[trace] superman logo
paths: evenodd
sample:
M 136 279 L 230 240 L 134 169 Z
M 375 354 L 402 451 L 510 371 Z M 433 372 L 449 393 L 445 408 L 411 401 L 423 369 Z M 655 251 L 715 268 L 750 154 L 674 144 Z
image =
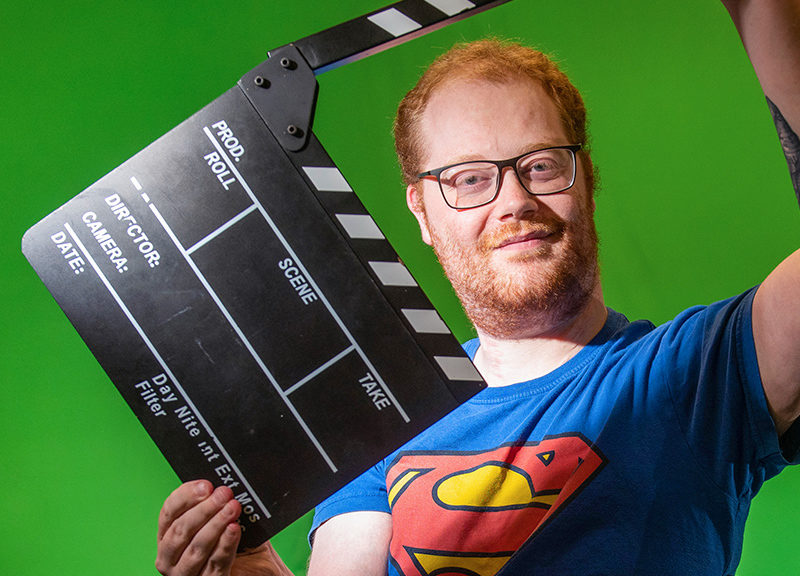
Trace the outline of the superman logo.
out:
M 477 452 L 401 452 L 388 468 L 387 487 L 393 520 L 393 533 L 390 551 L 392 565 L 404 576 L 494 576 L 518 548 L 538 531 L 588 484 L 605 464 L 605 457 L 580 434 L 566 434 L 546 438 L 540 442 L 504 445 L 492 450 Z

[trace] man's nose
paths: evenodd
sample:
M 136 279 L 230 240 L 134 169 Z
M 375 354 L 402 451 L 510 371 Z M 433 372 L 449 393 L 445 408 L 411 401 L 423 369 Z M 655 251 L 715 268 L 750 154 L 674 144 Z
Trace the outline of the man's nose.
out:
M 501 210 L 501 218 L 518 217 L 527 212 L 536 210 L 539 205 L 535 196 L 529 193 L 522 183 L 521 179 L 513 167 L 509 166 L 503 169 L 498 177 L 500 178 L 497 202 Z

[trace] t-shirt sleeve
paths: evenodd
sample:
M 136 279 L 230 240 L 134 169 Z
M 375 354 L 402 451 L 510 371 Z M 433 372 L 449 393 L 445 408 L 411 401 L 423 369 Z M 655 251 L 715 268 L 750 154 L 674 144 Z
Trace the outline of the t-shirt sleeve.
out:
M 741 295 L 703 308 L 693 308 L 684 312 L 664 327 L 661 350 L 668 350 L 665 363 L 661 357 L 659 374 L 667 383 L 671 399 L 686 441 L 699 462 L 717 483 L 732 496 L 754 495 L 766 479 L 775 475 L 788 464 L 781 452 L 777 434 L 767 404 L 761 381 L 752 330 L 752 304 L 756 288 Z
M 313 540 L 316 529 L 332 517 L 349 512 L 364 511 L 375 511 L 391 513 L 388 502 L 383 461 L 366 471 L 321 503 L 316 507 L 312 524 L 309 534 L 309 542 L 313 547 Z

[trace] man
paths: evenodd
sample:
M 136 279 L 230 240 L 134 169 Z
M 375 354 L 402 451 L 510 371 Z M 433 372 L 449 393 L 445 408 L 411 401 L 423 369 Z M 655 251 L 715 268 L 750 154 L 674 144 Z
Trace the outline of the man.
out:
M 594 180 L 585 131 L 585 114 L 579 94 L 543 55 L 512 44 L 481 42 L 452 50 L 434 63 L 400 105 L 395 135 L 410 208 L 418 220 L 423 240 L 433 247 L 480 337 L 465 345 L 490 387 L 318 506 L 309 574 L 460 574 L 733 574 L 738 563 L 749 502 L 762 484 L 796 456 L 787 433 L 800 412 L 800 313 L 800 252 L 788 257 L 757 289 L 708 307 L 691 308 L 658 329 L 645 322 L 632 323 L 604 306 L 597 265 L 597 240 L 593 222 Z M 236 559 L 238 505 L 229 490 L 201 481 L 183 485 L 166 500 L 159 522 L 157 567 L 164 575 L 289 574 L 269 544 Z M 800 115 L 800 2 L 794 0 L 726 1 L 774 112 L 796 186 L 800 190 L 796 159 Z

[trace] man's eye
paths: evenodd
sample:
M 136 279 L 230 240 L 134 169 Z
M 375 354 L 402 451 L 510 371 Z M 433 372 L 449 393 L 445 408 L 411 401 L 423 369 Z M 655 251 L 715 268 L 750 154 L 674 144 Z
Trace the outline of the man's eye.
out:
M 548 158 L 539 158 L 526 163 L 522 168 L 526 171 L 531 172 L 545 172 L 550 170 L 554 170 L 558 168 L 558 163 L 554 159 Z
M 451 185 L 457 188 L 473 189 L 483 187 L 491 183 L 492 179 L 491 175 L 478 171 L 466 171 L 453 176 L 451 180 Z
M 538 172 L 544 172 L 550 170 L 556 170 L 556 165 L 553 161 L 543 160 L 542 161 L 538 161 L 531 167 L 533 171 Z
M 459 178 L 455 183 L 460 186 L 462 185 L 467 186 L 473 186 L 477 184 L 482 181 L 481 175 L 475 174 L 465 174 Z
M 555 158 L 538 158 L 526 163 L 520 167 L 520 171 L 528 178 L 532 180 L 544 180 L 558 176 L 562 170 L 561 164 Z

